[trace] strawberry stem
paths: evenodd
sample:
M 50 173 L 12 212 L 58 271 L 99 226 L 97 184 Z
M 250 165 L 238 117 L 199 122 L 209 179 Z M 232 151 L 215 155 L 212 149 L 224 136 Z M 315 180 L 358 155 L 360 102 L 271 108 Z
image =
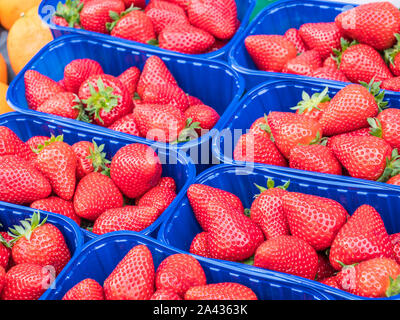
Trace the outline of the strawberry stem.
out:
M 375 77 L 373 77 L 370 82 L 370 83 L 367 84 L 366 82 L 360 81 L 360 84 L 364 87 L 373 95 L 378 106 L 379 112 L 380 112 L 387 107 L 388 103 L 387 101 L 383 101 L 385 95 L 385 91 L 380 89 L 380 86 L 382 82 L 378 81 L 379 82 L 375 82 Z
M 110 22 L 107 22 L 106 25 L 106 29 L 110 32 L 111 32 L 119 21 L 125 16 L 129 13 L 135 10 L 142 10 L 142 9 L 138 7 L 134 7 L 133 3 L 131 6 L 121 13 L 119 15 L 117 12 L 113 11 L 109 11 L 109 14 L 110 18 L 114 21 Z
M 36 147 L 38 148 L 32 151 L 36 153 L 37 154 L 38 154 L 46 147 L 55 142 L 63 142 L 63 135 L 60 135 L 56 137 L 52 134 L 51 133 L 51 138 L 43 142 L 45 143 L 41 144 L 40 144 Z
M 381 182 L 387 182 L 390 178 L 399 174 L 400 174 L 400 156 L 398 153 L 398 149 L 394 149 L 392 152 L 391 158 L 386 158 L 386 167 L 383 173 L 379 179 L 376 181 Z
M 341 45 L 341 49 L 332 49 L 333 53 L 332 59 L 333 57 L 334 61 L 336 61 L 338 68 L 339 69 L 340 69 L 340 65 L 342 60 L 342 56 L 345 51 L 350 47 L 359 43 L 355 40 L 354 40 L 351 42 L 350 42 L 343 38 L 340 39 Z
M 186 125 L 184 129 L 180 132 L 177 140 L 171 143 L 178 143 L 187 142 L 194 139 L 197 139 L 199 136 L 196 130 L 197 129 L 202 129 L 200 126 L 200 122 L 194 122 L 191 118 L 187 118 Z
M 106 158 L 106 154 L 107 153 L 103 152 L 105 145 L 103 144 L 99 146 L 97 144 L 94 139 L 92 141 L 93 145 L 93 149 L 89 147 L 90 155 L 85 158 L 92 160 L 92 164 L 95 172 L 100 172 L 106 175 L 109 170 L 108 166 L 106 165 L 111 163 L 111 161 L 107 159 Z
M 310 112 L 315 109 L 318 110 L 322 110 L 318 107 L 320 103 L 329 102 L 331 99 L 328 94 L 328 92 L 329 88 L 327 86 L 322 92 L 313 94 L 310 98 L 308 93 L 304 91 L 302 93 L 302 98 L 303 100 L 298 103 L 297 106 L 290 108 L 293 110 L 298 110 L 298 114 L 302 114 L 306 112 Z
M 9 242 L 13 243 L 22 237 L 24 237 L 28 240 L 30 240 L 31 235 L 34 230 L 39 227 L 45 224 L 47 220 L 47 216 L 44 218 L 42 222 L 40 222 L 40 213 L 37 211 L 35 211 L 32 216 L 32 217 L 25 220 L 21 220 L 20 223 L 22 225 L 14 225 L 14 227 L 13 228 L 9 228 L 9 230 L 8 234 L 14 238 Z

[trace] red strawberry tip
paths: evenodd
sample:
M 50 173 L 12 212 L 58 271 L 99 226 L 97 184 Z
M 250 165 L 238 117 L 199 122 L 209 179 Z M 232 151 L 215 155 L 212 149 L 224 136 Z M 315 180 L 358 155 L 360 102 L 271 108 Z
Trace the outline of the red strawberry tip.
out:
M 69 27 L 75 27 L 75 25 L 80 25 L 80 13 L 83 8 L 84 4 L 84 3 L 79 0 L 67 0 L 64 5 L 61 1 L 57 5 L 56 11 L 54 15 L 60 17 L 64 18 L 68 23 Z
M 117 12 L 113 11 L 109 11 L 109 15 L 110 17 L 113 21 L 111 22 L 107 22 L 106 25 L 106 29 L 110 32 L 112 31 L 120 19 L 127 15 L 129 13 L 135 10 L 140 10 L 144 11 L 143 9 L 139 7 L 135 7 L 133 3 L 131 6 L 124 11 L 119 14 Z
M 290 108 L 293 110 L 298 110 L 299 114 L 303 114 L 305 112 L 310 112 L 315 109 L 320 110 L 318 111 L 322 110 L 318 107 L 320 103 L 322 103 L 330 101 L 331 99 L 328 94 L 328 92 L 329 88 L 327 86 L 322 92 L 313 94 L 310 98 L 310 96 L 307 92 L 303 91 L 302 94 L 302 100 L 297 105 L 297 106 Z
M 47 220 L 47 216 L 41 221 L 40 217 L 40 213 L 39 211 L 35 211 L 32 215 L 32 217 L 25 220 L 21 220 L 20 223 L 22 225 L 15 225 L 11 228 L 9 228 L 9 235 L 13 237 L 13 239 L 9 242 L 13 243 L 19 239 L 23 237 L 24 237 L 29 240 L 32 233 L 35 229 L 45 224 Z

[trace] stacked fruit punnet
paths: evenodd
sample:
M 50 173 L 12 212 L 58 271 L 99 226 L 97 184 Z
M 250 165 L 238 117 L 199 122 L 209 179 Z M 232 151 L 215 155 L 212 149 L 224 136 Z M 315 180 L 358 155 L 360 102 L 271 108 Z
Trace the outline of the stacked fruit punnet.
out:
M 37 300 L 52 284 L 56 277 L 70 260 L 71 254 L 65 240 L 64 236 L 58 228 L 52 224 L 47 222 L 47 218 L 41 219 L 40 214 L 36 211 L 31 218 L 25 220 L 21 220 L 18 225 L 11 227 L 6 231 L 0 232 L 0 300 Z
M 282 166 L 287 166 L 297 169 L 339 175 L 346 175 L 357 178 L 394 184 L 399 184 L 400 162 L 398 152 L 400 145 L 400 109 L 390 108 L 384 100 L 384 90 L 379 90 L 379 82 L 361 85 L 350 84 L 339 91 L 331 99 L 328 94 L 328 88 L 311 96 L 303 91 L 302 100 L 292 109 L 296 112 L 280 112 L 274 111 L 255 120 L 248 133 L 242 135 L 237 142 L 233 154 L 234 160 L 239 161 L 254 162 Z
M 146 61 L 142 71 L 135 67 L 130 67 L 117 77 L 104 73 L 100 63 L 91 59 L 75 59 L 64 68 L 64 78 L 57 82 L 34 70 L 29 70 L 24 74 L 25 94 L 29 108 L 37 111 L 91 123 L 117 131 L 146 138 L 155 141 L 177 143 L 195 139 L 211 130 L 219 120 L 220 116 L 212 107 L 206 105 L 199 99 L 185 93 L 179 86 L 177 82 L 163 61 L 158 56 L 151 56 Z
M 192 256 L 188 254 L 174 254 L 167 257 L 155 268 L 152 253 L 146 245 L 141 244 L 133 247 L 124 257 L 107 277 L 102 284 L 91 278 L 87 278 L 76 284 L 65 293 L 62 300 L 257 300 L 256 294 L 249 288 L 239 283 L 227 282 L 208 284 L 204 270 L 198 261 Z
M 240 25 L 237 15 L 237 8 L 235 0 L 195 0 L 187 1 L 165 0 L 151 0 L 146 7 L 145 0 L 136 0 L 132 1 L 124 0 L 89 1 L 77 0 L 67 0 L 64 4 L 60 2 L 52 21 L 59 26 L 79 28 L 90 31 L 102 33 L 125 39 L 159 46 L 161 48 L 188 54 L 201 54 L 215 51 L 223 47 L 235 34 Z
M 373 78 L 377 81 L 382 81 L 382 88 L 400 92 L 400 10 L 389 2 L 385 1 L 364 4 L 339 14 L 333 22 L 306 23 L 300 26 L 299 29 L 291 28 L 283 35 L 252 35 L 245 38 L 245 47 L 258 69 L 271 72 L 279 72 L 340 81 L 357 83 L 361 81 L 369 83 Z
M 120 230 L 141 231 L 150 226 L 157 219 L 176 197 L 176 184 L 172 177 L 162 177 L 162 167 L 159 157 L 151 147 L 138 143 L 127 145 L 118 150 L 111 160 L 106 159 L 103 145 L 98 146 L 95 141 L 78 141 L 71 146 L 63 141 L 63 136 L 53 137 L 33 136 L 26 142 L 21 141 L 17 135 L 7 127 L 0 127 L 0 178 L 2 185 L 0 192 L 0 201 L 29 206 L 33 208 L 67 216 L 83 227 L 97 234 L 101 234 Z
M 266 188 L 257 186 L 260 191 L 255 197 L 250 209 L 244 209 L 240 199 L 232 193 L 216 188 L 200 184 L 193 184 L 188 190 L 187 195 L 194 214 L 203 231 L 197 234 L 191 242 L 190 253 L 210 258 L 246 263 L 257 267 L 294 275 L 327 284 L 356 295 L 373 298 L 394 296 L 400 293 L 400 260 L 399 251 L 400 239 L 399 234 L 389 235 L 379 213 L 371 205 L 361 205 L 351 216 L 339 202 L 328 198 L 297 192 L 291 192 L 287 190 L 289 183 L 284 186 L 277 186 L 269 179 Z

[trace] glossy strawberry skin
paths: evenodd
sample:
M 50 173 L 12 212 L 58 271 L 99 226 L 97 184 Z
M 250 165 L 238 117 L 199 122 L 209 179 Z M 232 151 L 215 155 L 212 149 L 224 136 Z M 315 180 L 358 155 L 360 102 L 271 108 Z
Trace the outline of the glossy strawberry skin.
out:
M 73 144 L 72 147 L 73 150 L 76 155 L 77 159 L 76 175 L 77 179 L 78 180 L 82 179 L 84 176 L 94 171 L 93 163 L 92 160 L 87 158 L 92 153 L 89 151 L 94 150 L 94 146 L 92 142 L 86 141 L 80 141 Z
M 154 293 L 150 298 L 149 300 L 183 300 L 180 296 L 173 291 L 171 290 L 161 289 L 157 289 Z
M 109 129 L 129 134 L 137 136 L 140 136 L 140 133 L 137 124 L 136 125 L 134 114 L 131 113 L 117 120 L 111 125 L 108 127 Z
M 329 261 L 329 257 L 327 257 L 324 253 L 320 252 L 317 252 L 318 256 L 318 267 L 316 276 L 315 280 L 318 281 L 332 277 L 335 275 L 336 271 L 331 265 Z
M 400 148 L 400 110 L 395 108 L 388 108 L 379 113 L 377 117 L 382 127 L 382 138 L 390 144 L 392 148 Z
M 4 269 L 5 270 L 7 270 L 9 265 L 11 253 L 11 249 L 2 243 L 0 243 L 0 267 Z M 4 239 L 4 240 L 8 241 L 5 239 Z M 1 293 L 1 289 L 0 291 Z
M 283 66 L 282 72 L 285 73 L 301 75 L 307 76 L 311 76 L 314 71 L 322 66 L 322 60 L 320 54 L 315 50 L 308 50 L 290 60 Z
M 385 90 L 396 91 L 396 92 L 400 91 L 400 77 L 392 77 L 394 78 L 390 78 L 383 80 L 380 87 Z
M 195 236 L 191 243 L 189 250 L 190 253 L 205 257 L 209 256 L 208 250 L 208 246 L 207 242 L 208 234 L 207 232 L 201 232 Z
M 145 104 L 171 105 L 177 108 L 183 112 L 189 107 L 188 101 L 187 97 L 185 93 L 179 86 L 171 84 L 149 84 L 145 89 L 142 96 L 142 102 Z
M 54 95 L 48 99 L 40 106 L 36 110 L 40 112 L 51 114 L 67 118 L 73 119 L 77 119 L 80 113 L 78 108 L 80 103 L 78 97 L 74 93 L 70 92 L 61 92 Z
M 171 177 L 162 177 L 157 185 L 157 186 L 162 187 L 166 187 L 170 189 L 175 192 L 176 192 L 177 188 L 175 180 Z
M 27 140 L 26 143 L 31 149 L 32 150 L 37 150 L 38 146 L 40 145 L 44 145 L 45 142 L 51 139 L 49 138 L 51 137 L 43 136 L 33 136 Z
M 151 19 L 154 29 L 154 30 L 157 35 L 164 29 L 169 25 L 176 24 L 189 24 L 189 21 L 184 10 L 179 6 L 173 3 L 166 2 L 162 1 L 164 7 L 158 7 L 154 6 L 147 10 L 145 10 L 146 15 Z
M 104 72 L 101 66 L 97 61 L 90 59 L 84 58 L 86 59 L 75 59 L 65 66 L 64 71 L 64 85 L 67 91 L 77 94 L 82 83 L 88 78 L 93 75 L 103 74 Z
M 88 278 L 81 281 L 74 286 L 69 290 L 66 293 L 61 300 L 104 300 L 104 294 L 102 286 L 96 281 Z
M 9 128 L 4 126 L 0 126 L 0 156 L 9 155 L 15 155 L 27 161 L 33 160 L 36 156 L 32 151 L 27 143 L 25 143 Z
M 159 216 L 163 213 L 176 197 L 176 193 L 171 189 L 167 187 L 156 186 L 151 189 L 141 196 L 137 203 L 138 207 L 148 207 L 155 208 Z
M 323 67 L 316 69 L 312 72 L 311 76 L 317 78 L 327 79 L 336 81 L 349 82 L 347 78 L 341 71 L 336 68 L 328 67 Z
M 202 286 L 196 286 L 189 289 L 186 293 L 184 299 L 187 300 L 258 300 L 256 294 L 249 288 L 245 286 L 238 283 L 228 283 L 220 283 L 210 284 Z
M 285 32 L 284 37 L 288 40 L 292 42 L 295 46 L 298 54 L 302 53 L 308 50 L 308 48 L 301 37 L 299 30 L 298 30 L 294 28 L 290 28 Z
M 146 6 L 146 1 L 144 0 L 123 0 L 125 4 L 126 8 L 128 8 L 132 6 L 137 7 L 144 9 Z
M 220 118 L 220 116 L 217 112 L 216 110 L 209 106 L 203 104 L 199 104 L 199 105 L 192 106 L 188 108 L 185 112 L 185 117 L 189 119 L 189 118 L 192 119 L 192 122 L 199 122 L 199 126 L 206 132 L 211 129 L 216 125 Z M 200 135 L 202 132 L 200 129 L 199 131 Z
M 398 175 L 396 175 L 388 180 L 387 183 L 390 184 L 396 185 L 400 185 L 400 174 Z
M 130 67 L 118 76 L 118 78 L 127 88 L 131 96 L 133 97 L 136 91 L 137 86 L 140 76 L 141 72 L 140 71 L 137 67 Z

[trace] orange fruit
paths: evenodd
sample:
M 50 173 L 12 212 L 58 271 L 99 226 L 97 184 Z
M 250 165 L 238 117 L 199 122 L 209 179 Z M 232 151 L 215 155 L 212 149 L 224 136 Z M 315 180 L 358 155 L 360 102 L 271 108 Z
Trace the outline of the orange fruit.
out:
M 8 87 L 8 85 L 0 82 L 0 115 L 5 113 L 15 111 L 7 104 L 6 99 L 6 94 Z
M 50 29 L 42 22 L 37 13 L 38 7 L 33 7 L 15 22 L 9 31 L 7 42 L 7 48 L 11 66 L 16 75 L 36 53 L 45 45 L 53 39 Z
M 20 18 L 21 14 L 25 13 L 30 9 L 35 6 L 39 6 L 41 0 L 0 0 L 0 20 L 1 24 L 5 29 L 9 30 L 15 22 L 16 20 Z
M 8 81 L 7 66 L 7 64 L 3 56 L 0 53 L 0 82 L 5 83 L 9 82 Z

